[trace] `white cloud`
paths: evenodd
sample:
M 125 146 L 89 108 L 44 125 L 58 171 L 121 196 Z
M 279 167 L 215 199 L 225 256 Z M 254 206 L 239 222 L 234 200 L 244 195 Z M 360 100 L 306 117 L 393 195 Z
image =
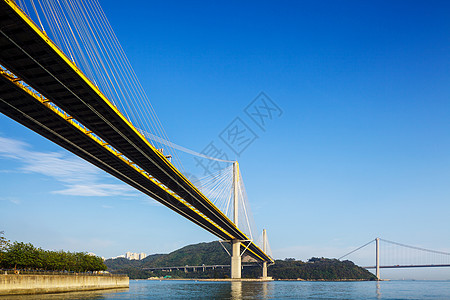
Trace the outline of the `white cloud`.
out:
M 152 198 L 148 197 L 144 197 L 141 201 L 141 203 L 145 204 L 146 205 L 154 206 L 163 207 L 164 205 L 157 201 Z
M 23 165 L 19 170 L 26 173 L 36 173 L 51 177 L 56 180 L 64 184 L 66 188 L 62 190 L 53 191 L 52 193 L 57 194 L 80 196 L 136 196 L 137 194 L 133 188 L 124 184 L 106 184 L 97 182 L 102 178 L 102 174 L 98 168 L 79 158 L 64 153 L 54 152 L 47 153 L 30 150 L 30 146 L 24 142 L 0 136 L 0 157 L 22 161 Z M 6 170 L 1 171 L 6 173 Z
M 20 155 L 16 154 L 24 151 L 23 150 L 26 146 L 26 144 L 20 141 L 15 140 L 6 138 L 0 137 L 0 153 L 3 157 L 20 159 Z
M 5 201 L 10 202 L 14 204 L 18 205 L 22 202 L 20 200 L 14 197 L 0 197 L 0 201 Z
M 10 174 L 15 173 L 21 173 L 19 171 L 15 170 L 0 170 L 0 173 L 6 173 Z
M 54 191 L 51 193 L 64 195 L 87 196 L 135 196 L 135 193 L 132 188 L 125 185 L 109 184 L 97 184 L 94 183 L 90 184 L 74 184 L 63 190 Z

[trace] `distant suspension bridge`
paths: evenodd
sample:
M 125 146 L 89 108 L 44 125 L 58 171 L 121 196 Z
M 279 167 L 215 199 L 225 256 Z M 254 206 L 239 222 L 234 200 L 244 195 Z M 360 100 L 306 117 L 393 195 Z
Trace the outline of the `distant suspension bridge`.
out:
M 375 273 L 378 279 L 381 279 L 380 274 L 380 269 L 384 268 L 388 269 L 399 268 L 420 268 L 443 267 L 450 267 L 450 253 L 441 251 L 432 250 L 391 241 L 380 238 L 376 238 L 338 258 L 340 260 L 348 257 L 358 251 L 371 245 L 375 244 L 375 266 L 363 266 L 367 269 L 376 269 Z

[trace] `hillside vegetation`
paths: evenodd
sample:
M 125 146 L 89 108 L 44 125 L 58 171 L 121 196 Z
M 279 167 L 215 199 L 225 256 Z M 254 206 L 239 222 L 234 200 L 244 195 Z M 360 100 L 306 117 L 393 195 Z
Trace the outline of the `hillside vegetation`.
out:
M 356 265 L 350 261 L 340 261 L 336 259 L 320 258 L 311 258 L 307 262 L 292 260 L 276 260 L 274 265 L 268 268 L 268 275 L 273 277 L 276 279 L 292 279 L 315 280 L 327 280 L 331 281 L 348 280 L 376 280 L 376 277 L 369 271 Z M 260 271 L 252 270 L 254 275 L 260 274 Z
M 172 272 L 170 275 L 163 272 L 152 272 L 144 269 L 146 268 L 174 266 L 198 266 L 203 264 L 208 265 L 229 264 L 230 259 L 228 255 L 222 247 L 219 242 L 212 242 L 208 243 L 202 243 L 193 245 L 189 245 L 168 254 L 158 254 L 150 255 L 142 260 L 128 260 L 124 258 L 109 259 L 105 261 L 107 267 L 109 272 L 116 273 L 126 274 L 132 279 L 139 279 L 157 276 L 171 275 L 177 277 L 184 278 L 192 276 L 196 278 L 206 278 L 210 276 L 206 274 L 187 273 L 181 272 Z M 221 277 L 225 277 L 225 273 L 215 275 Z M 226 246 L 230 252 L 228 245 L 223 245 Z

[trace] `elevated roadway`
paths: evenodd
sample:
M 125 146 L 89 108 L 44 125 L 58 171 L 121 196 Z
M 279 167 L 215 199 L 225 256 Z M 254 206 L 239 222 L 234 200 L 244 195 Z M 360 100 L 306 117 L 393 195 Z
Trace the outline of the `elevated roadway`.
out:
M 140 133 L 81 71 L 33 22 L 12 0 L 0 0 L 0 64 L 5 68 L 1 71 L 0 102 L 0 110 L 8 116 L 150 196 L 188 219 L 222 239 L 248 241 L 248 237 L 227 217 L 157 150 Z M 274 262 L 271 258 L 250 240 L 248 244 L 241 244 L 242 251 L 247 248 L 247 253 L 259 261 Z

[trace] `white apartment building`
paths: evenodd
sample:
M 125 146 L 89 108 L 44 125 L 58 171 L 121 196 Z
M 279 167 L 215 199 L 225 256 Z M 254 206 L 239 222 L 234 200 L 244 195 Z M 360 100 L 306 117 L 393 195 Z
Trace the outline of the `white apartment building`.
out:
M 144 259 L 147 255 L 144 253 L 138 253 L 126 252 L 125 257 L 126 259 L 131 260 L 140 260 Z

